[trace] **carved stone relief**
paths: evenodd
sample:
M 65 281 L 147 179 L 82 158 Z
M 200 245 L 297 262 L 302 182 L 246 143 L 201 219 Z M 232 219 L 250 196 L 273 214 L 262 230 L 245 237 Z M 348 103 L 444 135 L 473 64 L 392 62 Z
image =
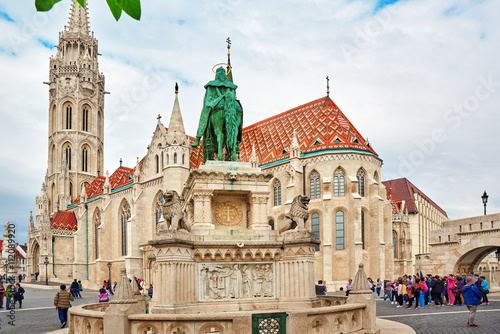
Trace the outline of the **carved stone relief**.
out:
M 209 300 L 254 299 L 271 298 L 275 298 L 275 284 L 274 263 L 270 262 L 266 263 L 258 262 L 260 263 L 239 263 L 235 264 L 215 263 L 211 263 L 199 264 L 199 291 L 200 301 Z

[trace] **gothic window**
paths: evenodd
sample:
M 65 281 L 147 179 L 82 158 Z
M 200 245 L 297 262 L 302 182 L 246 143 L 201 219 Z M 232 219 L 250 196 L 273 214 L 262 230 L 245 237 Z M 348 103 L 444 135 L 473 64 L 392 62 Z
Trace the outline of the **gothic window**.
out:
M 340 210 L 338 211 L 337 211 L 335 216 L 336 218 L 336 250 L 344 250 L 344 212 Z
M 274 183 L 273 187 L 274 193 L 274 206 L 281 205 L 281 184 L 279 180 L 276 180 Z
M 167 167 L 169 164 L 169 155 L 167 152 L 166 157 Z
M 159 156 L 157 155 L 155 156 L 156 164 L 156 173 L 159 173 Z
M 155 218 L 156 226 L 158 226 L 158 224 L 161 218 L 162 214 L 162 206 L 164 202 L 163 193 L 160 192 L 157 197 L 156 201 L 155 202 Z
M 393 231 L 393 235 L 392 239 L 393 245 L 393 254 L 394 258 L 397 258 L 397 246 L 396 248 L 397 244 L 396 245 L 397 238 L 396 233 L 397 232 Z
M 320 240 L 320 228 L 319 224 L 320 222 L 320 218 L 318 213 L 313 213 L 311 217 L 312 227 L 312 232 L 314 235 L 316 240 Z M 315 248 L 316 251 L 319 251 L 319 246 L 318 244 Z
M 359 169 L 357 173 L 358 187 L 358 194 L 362 197 L 366 196 L 365 195 L 365 179 L 363 170 Z
M 174 159 L 173 163 L 176 164 L 177 164 L 177 153 L 174 153 Z
M 73 199 L 73 183 L 70 182 L 69 187 L 70 201 L 74 200 Z
M 66 109 L 66 129 L 71 129 L 72 127 L 72 108 L 71 106 L 67 106 Z
M 99 209 L 97 208 L 94 215 L 94 243 L 95 259 L 98 259 L 99 257 L 99 242 L 98 227 L 100 226 L 101 222 L 101 213 Z
M 84 107 L 82 115 L 83 116 L 82 125 L 82 130 L 88 132 L 88 111 L 87 107 Z
M 130 204 L 126 201 L 124 201 L 121 208 L 121 254 L 122 256 L 127 255 L 127 222 L 131 215 Z
M 344 197 L 344 173 L 341 169 L 337 169 L 334 174 L 334 197 Z
M 361 211 L 361 235 L 362 249 L 365 249 L 365 215 L 364 211 Z
M 185 154 L 183 154 L 182 157 L 182 165 L 186 164 L 185 163 Z
M 88 172 L 88 152 L 87 147 L 84 147 L 82 150 L 82 171 L 84 172 Z
M 275 225 L 274 220 L 270 219 L 272 220 L 268 220 L 270 221 L 268 222 L 271 227 L 271 230 L 274 230 L 275 229 Z
M 321 196 L 320 180 L 320 176 L 318 172 L 313 172 L 310 177 L 310 198 L 313 199 L 319 199 Z
M 71 152 L 71 148 L 68 144 L 65 149 L 65 155 L 66 163 L 68 167 L 68 170 L 71 170 L 71 159 L 72 155 Z

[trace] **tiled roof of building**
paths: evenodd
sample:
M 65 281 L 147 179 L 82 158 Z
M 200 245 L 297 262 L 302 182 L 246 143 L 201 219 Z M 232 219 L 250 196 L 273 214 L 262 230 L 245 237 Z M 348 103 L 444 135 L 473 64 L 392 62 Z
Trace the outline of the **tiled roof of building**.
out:
M 240 157 L 242 161 L 249 161 L 253 145 L 255 147 L 260 166 L 289 158 L 289 150 L 294 130 L 296 132 L 300 147 L 303 154 L 332 150 L 354 150 L 363 151 L 377 155 L 377 154 L 350 122 L 334 102 L 329 97 L 324 97 L 284 112 L 244 128 L 242 141 L 240 145 L 241 151 Z M 197 168 L 202 162 L 201 144 L 197 149 L 191 149 L 190 163 L 191 167 Z M 194 142 L 193 137 L 188 138 Z
M 415 202 L 415 193 L 422 197 L 440 212 L 447 217 L 446 212 L 408 180 L 405 178 L 399 178 L 401 179 L 390 180 L 382 182 L 385 185 L 387 193 L 391 195 L 395 203 L 400 207 L 402 201 L 405 201 L 405 207 L 408 213 L 418 213 L 417 206 Z
M 77 231 L 77 221 L 76 217 L 74 213 L 69 211 L 59 211 L 55 213 L 51 219 L 51 228 L 57 230 Z
M 133 183 L 133 176 L 135 168 L 119 167 L 109 178 L 112 190 L 122 187 L 129 184 Z M 99 176 L 92 181 L 86 188 L 86 193 L 88 199 L 99 195 L 103 193 L 103 187 L 106 178 L 103 176 Z M 73 203 L 80 203 L 80 197 L 78 196 Z

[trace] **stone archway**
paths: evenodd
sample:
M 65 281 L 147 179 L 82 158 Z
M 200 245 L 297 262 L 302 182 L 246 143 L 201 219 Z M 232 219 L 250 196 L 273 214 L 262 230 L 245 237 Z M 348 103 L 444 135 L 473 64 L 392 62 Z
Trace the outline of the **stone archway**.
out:
M 457 273 L 460 269 L 460 274 L 464 269 L 467 271 L 469 270 L 474 271 L 482 260 L 489 254 L 497 250 L 500 244 L 500 237 L 494 236 L 487 237 L 483 235 L 482 238 L 475 238 L 466 243 L 460 245 L 451 253 L 444 267 L 444 274 Z
M 38 242 L 35 241 L 33 244 L 32 249 L 32 272 L 28 274 L 33 274 L 33 276 L 36 272 L 40 272 L 39 266 L 40 252 L 40 248 Z

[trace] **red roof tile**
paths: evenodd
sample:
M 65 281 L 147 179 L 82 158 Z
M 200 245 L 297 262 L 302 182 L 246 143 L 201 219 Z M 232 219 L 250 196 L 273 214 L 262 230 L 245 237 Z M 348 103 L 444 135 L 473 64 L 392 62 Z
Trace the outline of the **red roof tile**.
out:
M 52 229 L 61 230 L 76 231 L 77 229 L 77 222 L 75 214 L 73 212 L 65 211 L 59 211 L 55 213 L 51 219 L 51 227 Z
M 391 195 L 395 203 L 400 207 L 403 200 L 405 201 L 405 207 L 408 213 L 418 213 L 414 195 L 416 193 L 422 197 L 440 212 L 447 217 L 446 212 L 441 208 L 426 195 L 408 180 L 405 178 L 399 178 L 401 179 L 390 180 L 382 182 L 385 185 L 387 193 Z
M 331 99 L 326 96 L 269 118 L 244 128 L 242 143 L 240 144 L 242 161 L 249 161 L 253 145 L 254 146 L 261 165 L 272 163 L 289 158 L 289 150 L 294 130 L 296 132 L 302 153 L 310 153 L 331 150 L 351 149 L 363 151 L 377 155 L 371 146 L 365 143 L 365 140 Z M 197 168 L 202 162 L 201 144 L 197 149 L 191 149 L 190 163 L 191 167 Z M 188 138 L 194 142 L 193 137 Z

